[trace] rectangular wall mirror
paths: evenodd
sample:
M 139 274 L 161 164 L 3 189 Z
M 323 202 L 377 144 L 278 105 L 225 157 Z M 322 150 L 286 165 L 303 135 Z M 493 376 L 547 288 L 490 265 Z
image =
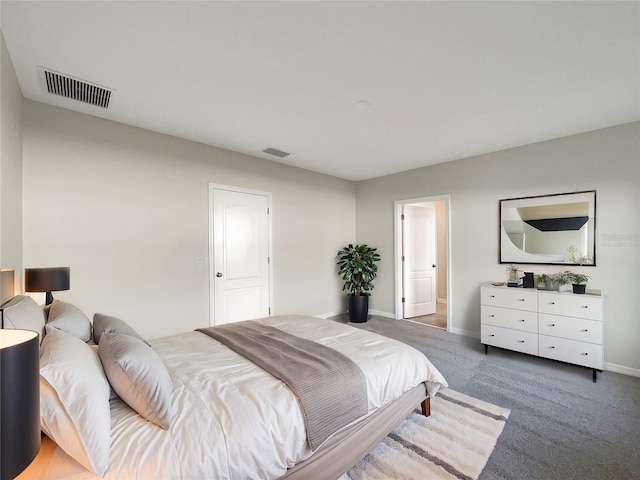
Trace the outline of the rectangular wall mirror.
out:
M 518 263 L 559 265 L 576 264 L 596 266 L 595 236 L 596 218 L 596 190 L 570 193 L 507 199 L 500 200 L 500 263 Z

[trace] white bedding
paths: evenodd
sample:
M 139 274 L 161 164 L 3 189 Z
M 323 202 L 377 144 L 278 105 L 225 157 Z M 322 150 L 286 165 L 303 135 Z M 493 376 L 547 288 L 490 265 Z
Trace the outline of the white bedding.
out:
M 174 386 L 172 401 L 176 413 L 170 429 L 166 431 L 147 421 L 118 398 L 111 400 L 112 429 L 110 466 L 104 478 L 243 479 L 268 479 L 281 477 L 289 467 L 312 455 L 307 443 L 303 419 L 295 396 L 283 383 L 213 339 L 199 332 L 189 332 L 149 341 L 168 367 Z M 282 316 L 258 320 L 262 323 L 323 344 L 341 352 L 358 364 L 366 376 L 370 413 L 394 399 L 421 382 L 426 382 L 429 394 L 433 396 L 439 388 L 447 385 L 441 374 L 420 352 L 405 344 L 372 333 L 334 322 L 312 317 Z M 97 478 L 72 460 L 64 462 L 64 453 L 56 453 L 57 472 L 52 470 L 48 478 Z

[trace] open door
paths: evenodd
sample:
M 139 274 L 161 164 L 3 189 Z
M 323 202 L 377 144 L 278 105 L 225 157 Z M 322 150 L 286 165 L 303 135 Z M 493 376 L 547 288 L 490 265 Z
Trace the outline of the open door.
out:
M 436 211 L 434 206 L 428 205 L 403 205 L 403 285 L 404 289 L 403 318 L 411 318 L 435 313 L 437 300 L 436 255 L 437 242 L 436 233 Z
M 408 320 L 452 331 L 451 316 L 452 307 L 450 287 L 451 283 L 450 230 L 450 195 L 433 196 L 394 201 L 395 249 L 395 318 Z

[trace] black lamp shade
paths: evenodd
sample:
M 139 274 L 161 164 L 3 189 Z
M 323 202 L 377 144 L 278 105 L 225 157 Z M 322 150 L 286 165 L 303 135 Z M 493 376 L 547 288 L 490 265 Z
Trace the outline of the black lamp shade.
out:
M 1 329 L 0 335 L 0 480 L 12 479 L 25 469 L 32 461 L 39 451 L 41 442 L 40 427 L 39 376 L 39 335 L 35 331 L 14 329 Z
M 46 292 L 46 305 L 50 304 L 53 300 L 51 293 L 53 291 L 70 290 L 70 267 L 51 267 L 49 268 L 29 268 L 25 269 L 25 292 Z

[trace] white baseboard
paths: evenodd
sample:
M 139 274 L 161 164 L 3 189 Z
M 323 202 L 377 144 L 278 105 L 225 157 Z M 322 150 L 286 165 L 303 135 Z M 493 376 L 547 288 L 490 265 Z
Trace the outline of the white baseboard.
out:
M 621 365 L 605 362 L 604 366 L 604 370 L 622 374 L 636 377 L 640 377 L 640 369 L 637 369 Z
M 395 315 L 390 313 L 381 311 L 375 310 L 370 309 L 369 312 L 372 315 L 376 315 L 388 318 L 395 319 Z
M 477 339 L 481 339 L 480 332 L 475 331 L 472 331 L 456 328 L 451 328 L 449 332 L 453 333 L 473 338 Z
M 373 310 L 369 309 L 369 315 L 377 315 L 380 317 L 392 318 L 395 319 L 396 317 L 391 313 L 387 312 L 383 312 L 379 310 Z M 347 315 L 348 311 L 342 312 L 318 313 L 318 315 L 314 315 L 314 317 L 323 318 L 327 318 L 334 317 L 337 315 Z
M 332 312 L 314 315 L 314 317 L 326 319 L 328 318 L 347 313 L 346 311 L 340 311 L 336 312 Z
M 335 316 L 339 315 L 348 314 L 348 311 L 340 311 L 338 312 L 333 312 L 314 315 L 314 317 L 326 319 Z M 369 312 L 370 315 L 375 315 L 393 319 L 395 319 L 395 316 L 393 314 L 386 312 L 375 310 L 370 309 Z

